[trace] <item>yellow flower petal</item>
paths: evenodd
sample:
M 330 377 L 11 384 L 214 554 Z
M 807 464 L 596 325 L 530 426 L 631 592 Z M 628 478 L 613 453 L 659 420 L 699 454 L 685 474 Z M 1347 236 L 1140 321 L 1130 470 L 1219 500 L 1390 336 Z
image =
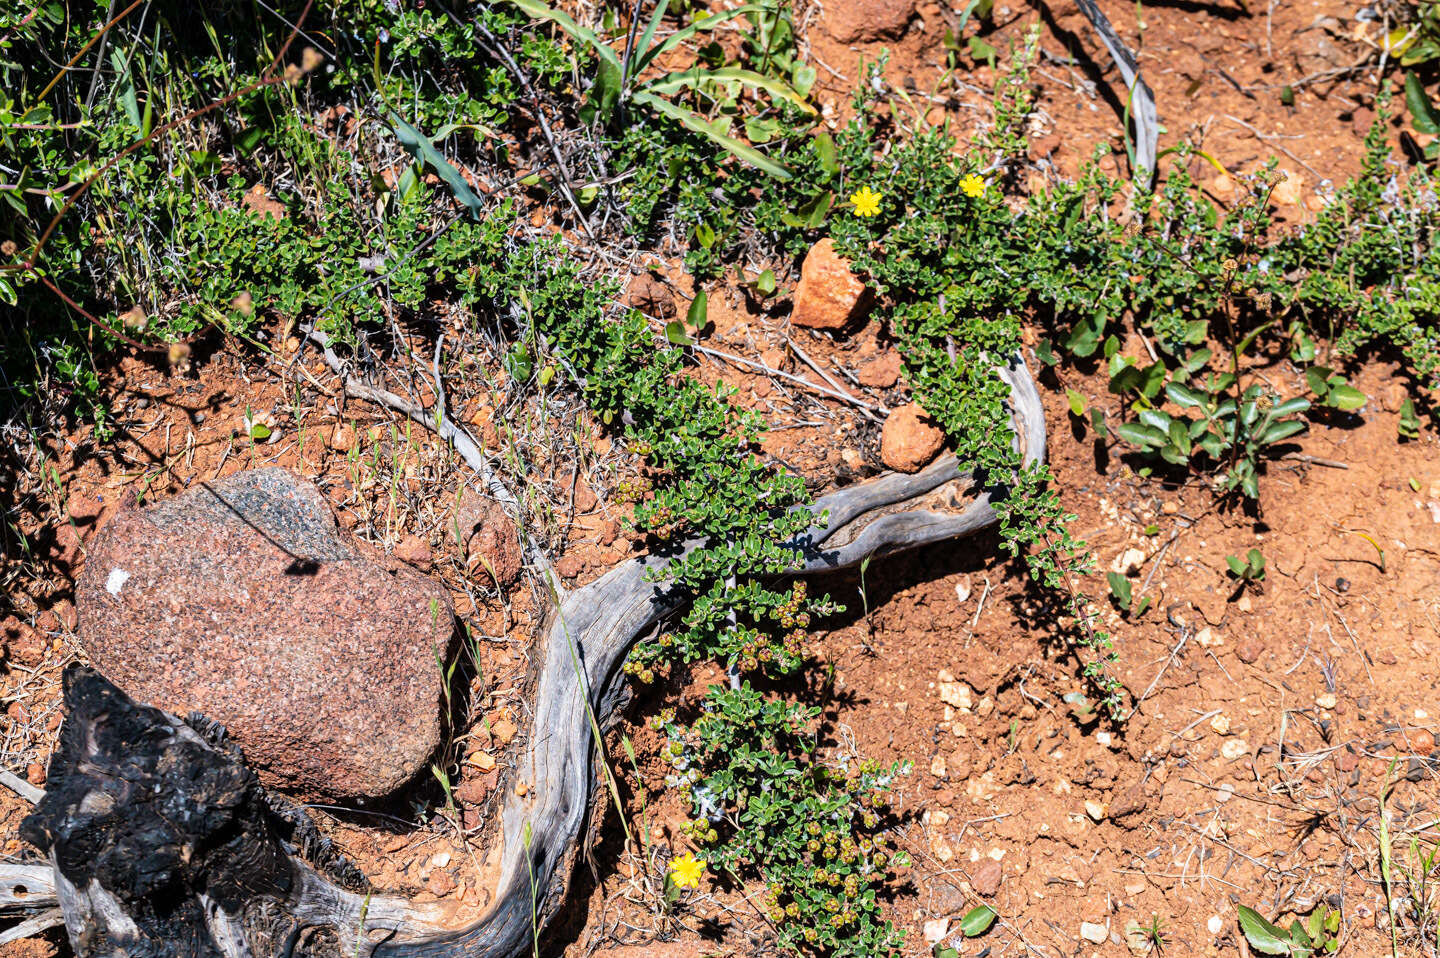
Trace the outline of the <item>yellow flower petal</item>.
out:
M 878 215 L 882 194 L 875 192 L 866 185 L 849 198 L 854 207 L 854 215 L 864 217 Z
M 973 173 L 967 175 L 960 180 L 958 185 L 963 193 L 972 198 L 977 198 L 983 194 L 986 186 L 984 179 Z
M 679 888 L 690 888 L 697 887 L 700 879 L 705 870 L 705 862 L 695 858 L 693 854 L 688 853 L 675 859 L 671 862 L 670 873 L 674 885 Z

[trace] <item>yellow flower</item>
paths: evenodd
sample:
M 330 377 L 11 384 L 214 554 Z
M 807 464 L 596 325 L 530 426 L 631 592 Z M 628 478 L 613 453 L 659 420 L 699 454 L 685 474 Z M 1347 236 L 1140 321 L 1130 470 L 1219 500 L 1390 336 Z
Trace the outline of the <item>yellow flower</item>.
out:
M 670 876 L 676 888 L 690 888 L 697 887 L 701 876 L 705 870 L 705 862 L 695 858 L 692 852 L 671 861 Z
M 875 216 L 879 211 L 882 194 L 874 192 L 868 186 L 864 186 L 849 199 L 854 206 L 854 215 L 862 217 Z
M 984 193 L 986 185 L 984 179 L 973 173 L 971 173 L 962 178 L 959 182 L 960 189 L 968 196 L 975 199 Z

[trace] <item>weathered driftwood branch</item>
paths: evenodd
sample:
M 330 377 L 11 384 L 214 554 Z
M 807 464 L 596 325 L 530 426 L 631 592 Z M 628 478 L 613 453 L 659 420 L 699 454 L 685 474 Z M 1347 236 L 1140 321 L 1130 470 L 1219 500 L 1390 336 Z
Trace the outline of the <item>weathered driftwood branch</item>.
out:
M 620 665 L 636 638 L 682 607 L 686 598 L 646 577 L 670 559 L 646 556 L 622 564 L 587 586 L 564 595 L 536 654 L 539 670 L 527 750 L 508 782 L 500 836 L 501 874 L 492 910 L 470 927 L 446 931 L 424 907 L 340 888 L 293 855 L 277 834 L 259 787 L 233 754 L 217 749 L 176 718 L 129 702 L 96 674 L 77 670 L 67 677 L 68 716 L 51 769 L 48 794 L 26 826 L 26 837 L 51 854 L 56 892 L 77 954 L 341 955 L 451 958 L 518 955 L 530 951 L 534 929 L 560 906 L 597 781 L 590 710 L 601 711 L 621 678 Z M 988 493 L 970 496 L 970 482 L 950 456 L 913 475 L 892 474 L 824 496 L 814 507 L 819 520 L 793 542 L 804 558 L 796 574 L 813 574 L 855 565 L 865 559 L 971 534 L 995 523 Z M 1028 464 L 1044 456 L 1045 430 L 1039 394 L 1019 357 L 1000 373 L 1011 386 L 1015 440 Z M 151 860 L 154 889 L 137 891 L 129 861 Z M 192 846 L 186 830 L 199 828 L 209 838 Z

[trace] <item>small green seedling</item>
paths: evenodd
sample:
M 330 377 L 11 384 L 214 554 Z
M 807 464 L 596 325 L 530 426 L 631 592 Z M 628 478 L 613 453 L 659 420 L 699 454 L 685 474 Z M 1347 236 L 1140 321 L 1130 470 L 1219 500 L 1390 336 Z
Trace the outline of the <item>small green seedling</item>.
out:
M 1243 905 L 1237 905 L 1240 926 L 1251 948 L 1260 954 L 1284 956 L 1291 958 L 1311 958 L 1316 955 L 1330 955 L 1338 949 L 1339 913 L 1322 904 L 1315 909 L 1303 923 L 1298 919 L 1292 922 L 1288 932 L 1267 920 L 1253 909 Z
M 1317 397 L 1321 405 L 1341 411 L 1353 411 L 1362 408 L 1368 400 L 1364 393 L 1347 383 L 1344 377 L 1323 366 L 1312 366 L 1306 370 L 1305 375 L 1308 386 Z
M 1150 596 L 1145 596 L 1136 601 L 1133 594 L 1132 584 L 1128 578 L 1122 574 L 1113 571 L 1106 574 L 1112 598 L 1118 607 L 1128 615 L 1139 618 L 1150 607 L 1152 600 Z
M 1243 582 L 1247 583 L 1263 581 L 1265 574 L 1265 558 L 1258 549 L 1251 548 L 1246 554 L 1246 558 L 1242 560 L 1234 556 L 1227 555 L 1225 561 L 1232 575 Z
M 981 905 L 970 910 L 962 917 L 959 926 L 959 931 L 967 938 L 979 937 L 989 931 L 998 916 L 996 911 L 988 905 Z M 934 958 L 960 958 L 960 952 L 955 947 L 941 943 L 935 945 L 932 951 Z
M 245 435 L 255 442 L 264 442 L 271 437 L 272 431 L 268 424 L 264 422 L 262 417 L 257 417 L 247 404 L 245 414 L 242 421 Z
M 1400 406 L 1397 430 L 1400 439 L 1412 441 L 1420 439 L 1420 422 L 1412 399 L 1405 399 Z
M 1152 953 L 1162 957 L 1167 942 L 1163 919 L 1157 914 L 1153 914 L 1148 924 L 1144 924 L 1134 919 L 1127 921 L 1124 927 L 1125 942 L 1134 954 Z

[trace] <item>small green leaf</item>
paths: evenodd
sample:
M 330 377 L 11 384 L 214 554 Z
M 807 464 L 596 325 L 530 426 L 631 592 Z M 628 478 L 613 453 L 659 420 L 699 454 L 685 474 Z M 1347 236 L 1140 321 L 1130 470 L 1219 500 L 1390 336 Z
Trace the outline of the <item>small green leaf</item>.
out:
M 982 905 L 971 910 L 962 917 L 960 924 L 960 930 L 968 938 L 977 937 L 987 932 L 997 917 L 996 911 L 988 905 Z
M 1112 571 L 1107 573 L 1107 579 L 1112 594 L 1122 609 L 1128 610 L 1132 603 L 1132 584 L 1123 574 Z
M 757 292 L 766 297 L 773 295 L 777 287 L 777 282 L 774 272 L 770 269 L 766 269 L 759 275 L 755 281 L 755 288 Z
M 999 51 L 992 45 L 976 36 L 968 38 L 968 49 L 973 60 L 986 62 L 994 70 Z
M 1413 400 L 1407 398 L 1402 402 L 1399 412 L 1399 420 L 1397 428 L 1400 438 L 1408 440 L 1417 440 L 1420 435 L 1420 424 Z
M 1227 555 L 1225 558 L 1226 563 L 1232 573 L 1238 577 L 1243 577 L 1246 571 L 1246 567 L 1245 563 L 1235 556 Z
M 1053 366 L 1058 365 L 1060 358 L 1055 352 L 1053 342 L 1048 338 L 1041 338 L 1035 348 L 1035 355 L 1038 360 L 1048 366 Z
M 1070 413 L 1078 418 L 1083 417 L 1085 410 L 1085 401 L 1083 395 L 1073 389 L 1067 388 L 1066 392 Z
M 1251 908 L 1243 905 L 1237 905 L 1240 927 L 1251 947 L 1262 954 L 1273 955 L 1291 955 L 1291 943 L 1285 931 L 1272 924 Z
M 695 342 L 686 332 L 684 326 L 681 322 L 672 320 L 666 324 L 665 331 L 667 340 L 673 345 L 682 346 L 691 345 Z
M 708 321 L 708 295 L 703 289 L 697 292 L 687 312 L 686 323 L 690 328 L 698 330 L 705 326 Z

